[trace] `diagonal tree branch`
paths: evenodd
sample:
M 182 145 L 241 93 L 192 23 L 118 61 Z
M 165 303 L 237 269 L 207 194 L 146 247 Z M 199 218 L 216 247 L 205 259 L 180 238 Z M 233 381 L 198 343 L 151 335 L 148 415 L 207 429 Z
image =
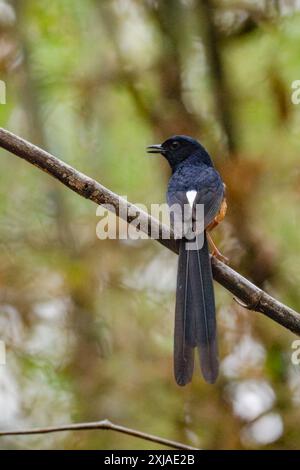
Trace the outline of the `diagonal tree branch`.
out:
M 168 227 L 161 225 L 159 221 L 109 190 L 96 181 L 80 172 L 47 152 L 0 127 L 0 146 L 44 171 L 81 196 L 101 205 L 110 205 L 114 207 L 116 214 L 129 223 L 133 221 L 138 216 L 140 223 L 141 230 L 150 235 L 151 228 L 160 234 L 159 242 L 166 247 L 176 253 L 177 249 L 176 242 L 171 235 Z M 287 306 L 281 303 L 259 288 L 228 266 L 213 257 L 211 258 L 214 279 L 239 299 L 239 303 L 244 307 L 262 313 L 289 330 L 300 335 L 300 314 Z
M 53 433 L 57 432 L 72 431 L 95 430 L 107 430 L 114 431 L 132 436 L 176 449 L 185 450 L 199 450 L 195 448 L 178 442 L 156 436 L 112 423 L 108 420 L 102 420 L 102 421 L 83 423 L 69 424 L 60 426 L 56 426 L 36 428 L 5 431 L 0 431 L 0 437 L 20 435 L 31 435 Z

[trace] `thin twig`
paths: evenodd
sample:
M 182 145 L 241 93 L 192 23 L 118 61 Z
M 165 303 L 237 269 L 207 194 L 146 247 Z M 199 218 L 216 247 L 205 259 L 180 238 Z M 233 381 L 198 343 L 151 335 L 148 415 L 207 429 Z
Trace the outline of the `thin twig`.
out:
M 174 441 L 156 436 L 129 428 L 115 424 L 107 420 L 102 420 L 96 422 L 82 423 L 70 424 L 58 426 L 42 427 L 38 428 L 4 431 L 0 431 L 0 437 L 6 436 L 25 435 L 45 434 L 50 433 L 69 431 L 100 430 L 107 430 L 114 431 L 132 436 L 169 447 L 182 450 L 197 450 L 196 448 Z
M 150 236 L 151 228 L 160 234 L 159 242 L 177 254 L 177 246 L 168 227 L 162 225 L 155 219 L 148 214 L 117 195 L 96 181 L 80 172 L 52 155 L 4 129 L 0 128 L 0 146 L 46 172 L 80 195 L 100 205 L 109 205 L 113 206 L 117 215 L 130 224 L 138 215 L 141 230 Z M 289 330 L 300 335 L 300 314 L 275 299 L 225 264 L 213 257 L 211 258 L 214 279 L 240 300 L 246 308 L 262 313 Z

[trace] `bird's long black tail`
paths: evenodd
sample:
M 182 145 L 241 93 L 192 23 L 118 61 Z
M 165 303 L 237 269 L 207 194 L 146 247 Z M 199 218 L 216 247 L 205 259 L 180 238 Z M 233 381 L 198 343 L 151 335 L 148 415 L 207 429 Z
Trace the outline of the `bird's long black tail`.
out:
M 209 383 L 215 383 L 218 373 L 218 353 L 216 333 L 216 326 L 215 305 L 212 274 L 206 235 L 204 232 L 204 242 L 201 249 L 199 239 L 190 242 L 184 239 L 180 241 L 177 283 L 174 342 L 174 370 L 176 381 L 179 385 L 184 385 L 191 381 L 194 367 L 194 349 L 197 348 L 200 356 L 200 365 L 204 379 Z M 193 243 L 194 249 L 188 249 L 188 244 Z

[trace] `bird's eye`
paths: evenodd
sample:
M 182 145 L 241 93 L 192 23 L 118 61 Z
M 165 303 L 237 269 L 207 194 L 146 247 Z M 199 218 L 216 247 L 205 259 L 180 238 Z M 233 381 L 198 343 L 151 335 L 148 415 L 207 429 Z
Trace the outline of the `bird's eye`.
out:
M 173 141 L 175 142 L 172 142 L 170 146 L 172 150 L 176 150 L 179 146 L 180 145 L 178 141 Z

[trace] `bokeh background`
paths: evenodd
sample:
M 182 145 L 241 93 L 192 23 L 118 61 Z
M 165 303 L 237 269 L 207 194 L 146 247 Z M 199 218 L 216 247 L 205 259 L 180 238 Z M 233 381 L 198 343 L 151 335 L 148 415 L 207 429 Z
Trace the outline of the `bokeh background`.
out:
M 146 158 L 145 145 L 159 142 L 176 132 L 196 136 L 209 149 L 228 187 L 229 210 L 226 220 L 214 235 L 233 267 L 292 308 L 300 309 L 299 233 L 300 201 L 300 107 L 291 103 L 292 82 L 300 78 L 300 2 L 296 0 L 235 1 L 209 0 L 109 0 L 0 0 L 0 77 L 7 85 L 7 105 L 0 105 L 1 125 L 46 149 L 133 202 L 148 204 L 164 202 L 169 170 L 162 158 Z M 2 429 L 104 419 L 206 449 L 297 449 L 300 444 L 300 366 L 291 365 L 292 343 L 296 337 L 262 315 L 242 309 L 223 287 L 215 285 L 221 355 L 221 376 L 215 386 L 209 386 L 196 374 L 192 384 L 182 389 L 175 385 L 172 370 L 173 327 L 176 256 L 153 241 L 99 241 L 96 237 L 96 207 L 16 157 L 0 151 L 0 339 L 7 343 L 7 364 L 0 367 L 0 425 Z M 1 449 L 105 449 L 156 448 L 160 446 L 108 431 L 93 431 L 40 436 L 0 438 Z

